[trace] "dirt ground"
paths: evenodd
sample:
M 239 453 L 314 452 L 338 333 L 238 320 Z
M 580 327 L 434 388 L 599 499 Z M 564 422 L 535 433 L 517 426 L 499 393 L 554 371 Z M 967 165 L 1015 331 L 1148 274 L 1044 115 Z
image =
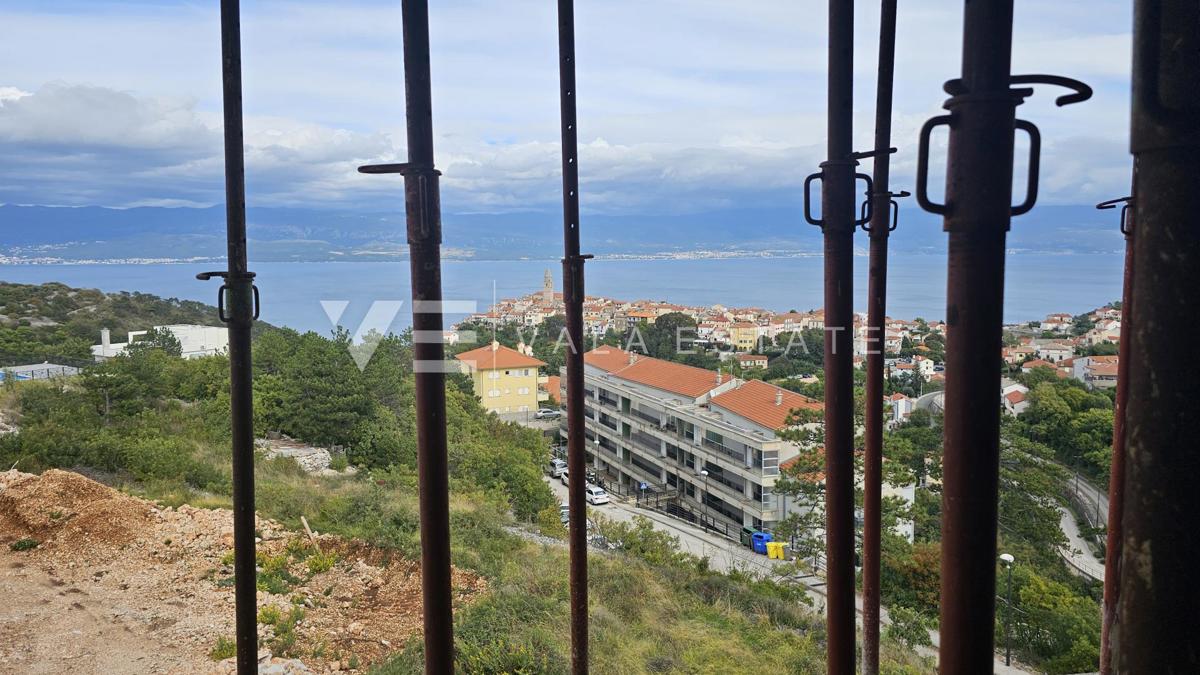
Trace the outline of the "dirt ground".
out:
M 0 673 L 232 673 L 232 660 L 218 661 L 212 653 L 219 640 L 233 638 L 232 522 L 229 510 L 171 509 L 125 495 L 74 473 L 52 470 L 38 477 L 14 471 L 0 472 Z M 271 672 L 337 672 L 363 670 L 401 648 L 421 627 L 420 575 L 416 564 L 364 544 L 323 535 L 317 538 L 322 553 L 336 553 L 336 561 L 329 570 L 314 564 L 314 550 L 303 533 L 289 532 L 273 521 L 258 519 L 259 550 L 283 581 L 269 592 L 259 590 L 259 607 L 274 606 L 277 616 L 300 616 L 291 632 L 260 623 L 260 649 L 274 649 Z M 455 570 L 456 602 L 468 602 L 486 589 L 482 578 Z

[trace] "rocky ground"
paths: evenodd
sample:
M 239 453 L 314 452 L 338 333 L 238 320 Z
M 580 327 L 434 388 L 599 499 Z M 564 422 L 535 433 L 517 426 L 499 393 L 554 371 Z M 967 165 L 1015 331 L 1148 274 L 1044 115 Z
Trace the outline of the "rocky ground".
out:
M 233 673 L 229 640 L 233 637 L 232 519 L 230 511 L 164 507 L 120 493 L 77 474 L 52 469 L 38 477 L 16 471 L 0 472 L 0 662 L 0 673 Z M 398 649 L 421 629 L 420 574 L 416 564 L 362 543 L 324 535 L 316 537 L 318 548 L 302 533 L 291 532 L 271 520 L 258 519 L 260 647 L 274 654 L 260 653 L 260 673 L 362 671 Z M 455 570 L 456 602 L 468 601 L 486 589 L 482 578 Z

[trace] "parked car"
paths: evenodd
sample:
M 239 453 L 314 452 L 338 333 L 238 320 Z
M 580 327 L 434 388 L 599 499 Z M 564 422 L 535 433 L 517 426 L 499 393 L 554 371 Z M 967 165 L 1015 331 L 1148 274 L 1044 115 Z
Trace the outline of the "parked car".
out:
M 536 411 L 534 415 L 534 419 L 556 419 L 561 416 L 561 412 L 557 410 L 548 408 L 541 408 Z
M 561 482 L 564 486 L 569 486 L 569 473 L 568 469 L 564 466 L 559 475 Z
M 567 464 L 564 460 L 555 458 L 550 461 L 549 466 L 550 476 L 553 478 L 558 478 L 563 475 L 567 468 Z
M 568 503 L 564 502 L 560 506 L 560 519 L 563 524 L 567 524 L 569 521 L 569 507 Z
M 586 501 L 591 504 L 596 505 L 604 504 L 609 502 L 610 498 L 608 494 L 604 489 L 597 486 L 588 486 L 585 490 Z

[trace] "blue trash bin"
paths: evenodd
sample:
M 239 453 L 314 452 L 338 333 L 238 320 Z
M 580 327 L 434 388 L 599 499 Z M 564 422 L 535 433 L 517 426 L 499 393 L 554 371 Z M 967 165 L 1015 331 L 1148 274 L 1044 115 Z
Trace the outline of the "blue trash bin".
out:
M 773 541 L 773 537 L 770 533 L 762 532 L 754 532 L 752 536 L 752 548 L 755 553 L 766 555 L 767 551 L 765 543 Z

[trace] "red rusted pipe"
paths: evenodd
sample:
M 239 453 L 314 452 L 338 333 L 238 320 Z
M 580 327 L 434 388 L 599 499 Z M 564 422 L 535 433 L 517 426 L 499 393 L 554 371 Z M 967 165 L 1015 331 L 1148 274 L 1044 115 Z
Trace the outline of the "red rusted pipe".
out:
M 1200 553 L 1200 492 L 1196 483 L 1200 462 L 1195 433 L 1200 426 L 1200 361 L 1196 357 L 1196 317 L 1200 315 L 1200 188 L 1200 109 L 1195 94 L 1200 77 L 1200 6 L 1193 0 L 1135 0 L 1134 9 L 1131 147 L 1136 163 L 1133 210 L 1136 226 L 1132 287 L 1133 326 L 1122 332 L 1122 342 L 1128 341 L 1127 394 L 1124 416 L 1125 453 L 1119 588 L 1115 619 L 1110 630 L 1111 669 L 1120 673 L 1195 673 L 1200 659 L 1200 588 L 1195 575 Z
M 883 420 L 883 343 L 886 302 L 888 251 L 892 207 L 889 183 L 892 102 L 897 0 L 881 0 L 881 16 L 873 178 L 873 192 L 868 198 L 874 202 L 870 225 L 867 330 L 864 475 L 863 576 L 863 623 L 862 672 L 866 675 L 879 675 L 880 601 L 882 442 Z
M 576 675 L 587 673 L 589 669 L 586 506 L 584 491 L 586 486 L 583 339 L 584 262 L 587 257 L 580 254 L 575 49 L 573 0 L 558 0 L 558 20 L 564 236 L 563 287 L 566 331 L 570 342 L 565 360 L 567 392 L 568 456 L 569 487 L 568 485 L 572 671 Z
M 1125 448 L 1124 415 L 1128 393 L 1128 335 L 1132 328 L 1132 295 L 1134 252 L 1135 247 L 1133 196 L 1122 209 L 1121 228 L 1126 237 L 1121 312 L 1121 337 L 1118 350 L 1118 370 L 1115 401 L 1106 542 L 1103 611 L 1100 659 L 1100 674 L 1107 675 L 1111 674 L 1110 630 L 1115 619 L 1120 587 L 1121 523 L 1123 517 Z
M 951 112 L 944 229 L 949 233 L 947 302 L 947 323 L 940 618 L 941 637 L 939 671 L 944 675 L 975 675 L 993 671 L 993 652 L 999 463 L 1000 379 L 998 356 L 1001 352 L 1005 241 L 1011 217 L 1015 107 L 1020 100 L 1009 91 L 1013 0 L 968 0 L 965 5 L 961 90 L 947 105 Z
M 827 589 L 827 673 L 851 673 L 855 672 L 856 633 L 854 547 L 853 378 L 852 354 L 853 308 L 853 235 L 855 224 L 854 166 L 858 163 L 852 157 L 854 11 L 853 2 L 829 0 L 829 47 L 827 160 L 822 165 L 822 210 L 824 225 L 824 292 L 826 337 L 824 341 Z

